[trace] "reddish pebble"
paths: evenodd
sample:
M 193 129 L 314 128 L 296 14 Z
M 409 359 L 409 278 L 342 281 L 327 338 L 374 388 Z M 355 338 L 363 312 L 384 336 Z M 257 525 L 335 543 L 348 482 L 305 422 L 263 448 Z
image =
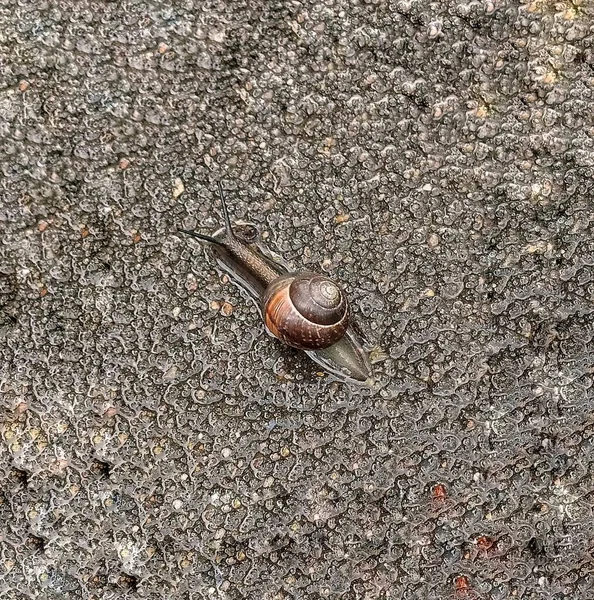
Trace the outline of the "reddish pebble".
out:
M 477 545 L 481 550 L 487 551 L 493 548 L 495 544 L 495 540 L 488 536 L 479 536 L 476 540 Z
M 444 500 L 447 496 L 447 490 L 444 484 L 437 484 L 433 487 L 432 492 L 432 497 L 437 500 Z
M 470 584 L 468 578 L 465 576 L 456 576 L 453 581 L 455 589 L 457 593 L 463 593 L 467 592 L 470 588 Z
M 233 311 L 233 307 L 230 303 L 226 302 L 224 302 L 221 308 L 221 313 L 225 316 L 229 316 L 231 315 Z

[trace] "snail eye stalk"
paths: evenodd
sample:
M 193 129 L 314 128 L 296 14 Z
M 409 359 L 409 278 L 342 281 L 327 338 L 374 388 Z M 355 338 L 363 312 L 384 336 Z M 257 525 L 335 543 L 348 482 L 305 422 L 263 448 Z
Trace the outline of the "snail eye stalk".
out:
M 236 237 L 233 231 L 230 217 L 224 195 L 222 184 L 218 181 L 218 190 L 223 213 L 225 225 L 225 233 L 226 237 L 235 239 Z M 189 230 L 179 229 L 178 231 L 200 240 L 205 241 L 220 246 L 224 246 L 223 241 L 214 237 Z
M 221 241 L 211 236 L 198 233 L 194 231 L 188 230 L 179 229 L 178 231 L 186 234 L 197 239 L 218 245 L 222 245 Z
M 222 185 L 219 180 L 218 185 L 218 189 L 225 223 L 225 227 L 227 235 L 234 237 L 234 235 L 230 218 L 227 206 L 225 199 L 223 190 Z

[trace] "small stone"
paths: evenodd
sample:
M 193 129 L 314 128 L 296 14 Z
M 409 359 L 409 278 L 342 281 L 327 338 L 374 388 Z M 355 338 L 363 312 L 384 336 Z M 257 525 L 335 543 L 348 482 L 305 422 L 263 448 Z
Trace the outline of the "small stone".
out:
M 18 88 L 20 92 L 24 93 L 28 89 L 30 85 L 28 81 L 26 80 L 21 80 L 18 85 Z
M 227 317 L 231 315 L 233 311 L 233 306 L 228 302 L 224 302 L 220 310 L 221 314 L 222 314 Z
M 495 540 L 488 536 L 480 536 L 476 539 L 476 543 L 479 548 L 485 551 L 487 551 L 493 548 L 495 544 Z
M 453 581 L 456 591 L 461 592 L 465 592 L 470 589 L 470 584 L 468 578 L 462 575 L 463 576 L 456 576 Z
M 386 351 L 382 347 L 376 346 L 370 351 L 369 356 L 371 364 L 376 364 L 385 361 L 389 356 Z
M 224 41 L 225 37 L 225 31 L 223 30 L 217 31 L 219 30 L 213 30 L 208 33 L 208 38 L 212 41 L 217 43 L 221 43 Z
M 482 105 L 478 107 L 477 108 L 475 112 L 475 113 L 477 117 L 478 118 L 482 119 L 486 117 L 488 113 L 487 108 Z
M 572 7 L 565 11 L 564 16 L 565 20 L 574 20 L 577 14 L 577 11 Z
M 547 251 L 547 245 L 545 241 L 537 241 L 536 243 L 527 245 L 526 250 L 527 252 L 532 254 L 536 253 L 541 254 Z
M 432 491 L 432 495 L 434 499 L 441 500 L 445 499 L 447 496 L 447 490 L 444 484 L 437 484 L 433 487 Z
M 211 310 L 217 311 L 221 308 L 221 304 L 218 301 L 214 300 L 210 302 L 209 306 Z
M 434 233 L 431 233 L 428 238 L 428 245 L 433 248 L 438 246 L 440 242 L 440 239 L 438 235 Z
M 172 365 L 165 373 L 162 378 L 166 381 L 171 381 L 175 379 L 177 375 L 177 367 L 176 365 Z
M 546 73 L 542 79 L 543 83 L 547 84 L 551 84 L 556 82 L 557 78 L 557 74 L 551 71 Z
M 173 184 L 172 193 L 173 198 L 176 199 L 180 196 L 182 195 L 185 190 L 185 187 L 183 182 L 180 178 L 176 178 Z
M 226 447 L 222 449 L 221 454 L 223 457 L 224 458 L 229 458 L 231 455 L 232 454 L 231 449 Z
M 280 455 L 285 458 L 287 457 L 291 454 L 290 450 L 288 446 L 284 446 L 280 451 Z
M 49 223 L 47 221 L 43 220 L 41 220 L 38 224 L 38 226 L 37 227 L 39 232 L 43 232 L 49 227 Z
M 114 416 L 118 413 L 118 409 L 116 407 L 110 406 L 105 409 L 104 413 L 104 417 L 108 419 L 113 417 Z
M 430 38 L 434 38 L 438 36 L 441 32 L 441 30 L 442 26 L 440 22 L 433 22 L 429 24 L 428 29 L 428 35 Z
M 130 162 L 129 159 L 125 158 L 121 158 L 118 164 L 118 165 L 121 170 L 125 170 L 126 169 L 130 166 Z

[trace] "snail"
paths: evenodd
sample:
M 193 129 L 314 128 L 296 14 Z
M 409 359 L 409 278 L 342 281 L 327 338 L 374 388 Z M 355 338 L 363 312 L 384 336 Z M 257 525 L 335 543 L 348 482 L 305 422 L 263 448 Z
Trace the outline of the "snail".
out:
M 348 300 L 342 288 L 330 278 L 311 271 L 289 272 L 279 261 L 267 256 L 265 252 L 233 229 L 222 187 L 219 182 L 218 186 L 225 227 L 210 235 L 182 229 L 178 231 L 210 245 L 221 268 L 257 303 L 267 331 L 286 345 L 304 351 L 318 364 L 328 371 L 347 381 L 370 383 L 371 371 L 368 355 L 355 328 Z

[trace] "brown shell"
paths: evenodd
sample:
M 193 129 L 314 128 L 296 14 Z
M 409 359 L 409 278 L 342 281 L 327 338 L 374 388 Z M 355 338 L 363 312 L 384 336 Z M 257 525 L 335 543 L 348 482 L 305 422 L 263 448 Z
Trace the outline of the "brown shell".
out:
M 270 333 L 290 346 L 304 350 L 315 350 L 329 347 L 344 336 L 349 324 L 349 308 L 345 295 L 335 282 L 328 278 L 318 274 L 308 272 L 299 274 L 290 274 L 280 277 L 270 284 L 263 296 L 262 307 L 265 324 Z

